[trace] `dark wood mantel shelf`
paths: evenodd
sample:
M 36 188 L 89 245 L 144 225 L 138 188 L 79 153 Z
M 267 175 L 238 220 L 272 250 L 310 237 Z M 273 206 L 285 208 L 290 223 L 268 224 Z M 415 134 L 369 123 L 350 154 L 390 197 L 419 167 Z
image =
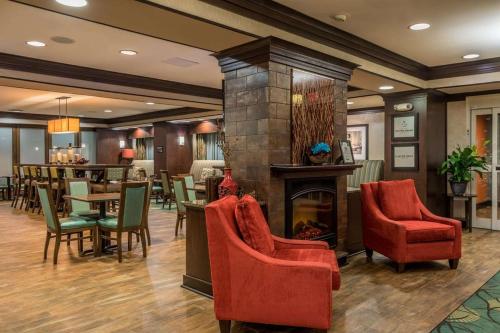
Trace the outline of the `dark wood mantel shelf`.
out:
M 276 176 L 284 178 L 298 178 L 317 177 L 340 176 L 348 175 L 352 174 L 354 170 L 361 167 L 361 165 L 355 164 L 330 164 L 313 166 L 311 165 L 278 164 L 272 164 L 270 167 L 271 172 Z

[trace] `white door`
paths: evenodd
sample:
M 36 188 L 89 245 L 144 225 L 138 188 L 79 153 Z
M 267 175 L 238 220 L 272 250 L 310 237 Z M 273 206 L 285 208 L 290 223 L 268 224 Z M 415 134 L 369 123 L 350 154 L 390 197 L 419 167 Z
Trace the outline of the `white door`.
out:
M 472 110 L 471 115 L 471 144 L 477 145 L 479 154 L 486 157 L 488 165 L 488 171 L 484 172 L 482 178 L 475 174 L 470 191 L 478 196 L 473 199 L 473 209 L 472 213 L 473 219 L 473 227 L 500 230 L 500 212 L 498 199 L 500 198 L 499 192 L 500 188 L 500 178 L 498 173 L 500 172 L 500 155 L 498 151 L 500 135 L 499 131 L 500 127 L 499 107 L 490 109 L 484 109 Z

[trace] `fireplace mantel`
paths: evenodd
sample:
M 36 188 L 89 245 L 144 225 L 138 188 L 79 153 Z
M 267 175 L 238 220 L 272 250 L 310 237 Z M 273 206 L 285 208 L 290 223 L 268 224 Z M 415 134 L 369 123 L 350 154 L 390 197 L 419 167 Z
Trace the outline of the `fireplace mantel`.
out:
M 354 170 L 361 167 L 361 165 L 355 164 L 330 164 L 314 166 L 306 165 L 282 164 L 271 164 L 270 169 L 273 174 L 278 177 L 286 179 L 297 178 L 320 177 L 337 176 L 341 176 L 348 175 L 352 174 Z

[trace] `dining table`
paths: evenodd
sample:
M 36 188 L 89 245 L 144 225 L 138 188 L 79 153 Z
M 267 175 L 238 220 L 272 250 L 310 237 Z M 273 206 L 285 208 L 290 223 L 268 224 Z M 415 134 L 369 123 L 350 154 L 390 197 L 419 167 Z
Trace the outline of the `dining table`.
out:
M 64 198 L 66 200 L 73 200 L 85 202 L 93 204 L 97 204 L 99 207 L 99 219 L 105 219 L 107 216 L 107 202 L 113 202 L 120 201 L 121 195 L 120 193 L 90 193 L 92 194 L 78 195 L 65 195 Z M 111 245 L 109 240 L 105 238 L 103 241 L 103 252 L 108 253 L 112 253 L 112 249 L 116 247 Z M 94 252 L 91 250 L 85 250 L 83 254 L 88 254 Z

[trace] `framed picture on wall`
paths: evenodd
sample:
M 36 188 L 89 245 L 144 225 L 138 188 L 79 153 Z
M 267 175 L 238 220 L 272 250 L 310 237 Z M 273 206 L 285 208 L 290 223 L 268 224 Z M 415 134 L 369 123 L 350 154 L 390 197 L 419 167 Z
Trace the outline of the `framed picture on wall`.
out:
M 157 153 L 163 153 L 164 151 L 164 146 L 156 146 L 156 149 Z
M 418 140 L 418 114 L 414 113 L 415 114 L 410 114 L 392 115 L 392 141 L 414 141 Z
M 341 153 L 341 157 L 343 162 L 343 164 L 354 164 L 355 162 L 352 148 L 351 143 L 349 140 L 339 140 L 339 145 Z
M 419 152 L 419 147 L 418 143 L 404 143 L 400 144 L 392 144 L 392 171 L 418 171 L 419 165 L 419 158 L 418 160 Z
M 351 146 L 353 151 L 354 159 L 357 160 L 365 160 L 369 159 L 368 150 L 369 136 L 368 138 L 369 132 L 369 128 L 368 124 L 361 124 L 359 125 L 351 125 L 347 126 L 347 140 L 351 141 Z

